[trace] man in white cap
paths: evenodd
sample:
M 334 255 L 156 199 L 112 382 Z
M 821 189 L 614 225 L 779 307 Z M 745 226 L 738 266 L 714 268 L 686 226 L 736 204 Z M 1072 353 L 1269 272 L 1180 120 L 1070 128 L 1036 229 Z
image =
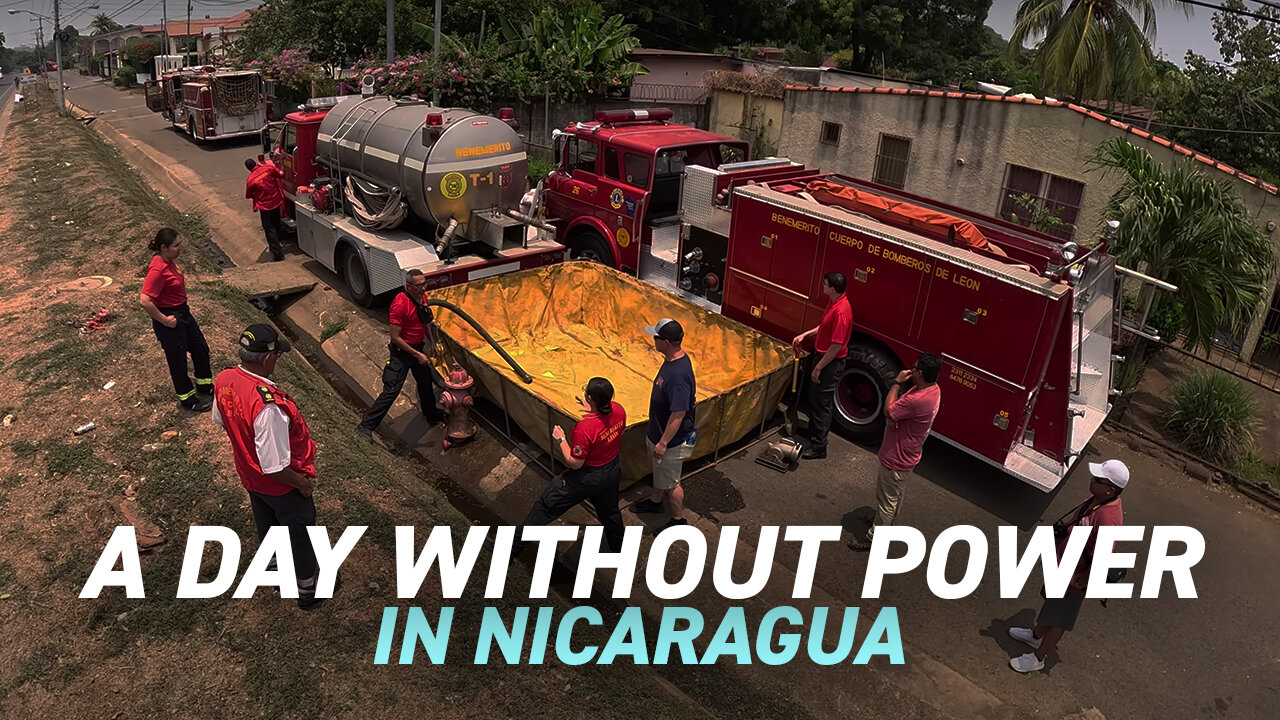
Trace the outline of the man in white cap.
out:
M 682 349 L 684 332 L 679 322 L 664 317 L 654 325 L 645 327 L 645 332 L 654 338 L 654 348 L 665 357 L 654 382 L 649 408 L 647 445 L 652 457 L 653 475 L 650 497 L 631 506 L 634 513 L 660 513 L 664 508 L 664 498 L 669 505 L 671 520 L 660 529 L 689 524 L 684 518 L 683 490 L 680 485 L 684 462 L 692 456 L 696 440 L 695 408 L 696 400 L 696 384 L 690 359 Z
M 1011 667 L 1022 674 L 1042 670 L 1045 666 L 1045 658 L 1055 649 L 1065 632 L 1073 630 L 1085 597 L 1097 532 L 1093 531 L 1063 598 L 1046 598 L 1033 628 L 1010 627 L 1009 632 L 1011 637 L 1031 647 L 1033 651 L 1011 659 Z M 1123 524 L 1123 514 L 1120 495 L 1127 486 L 1130 475 L 1127 466 L 1119 460 L 1112 459 L 1102 463 L 1089 463 L 1091 476 L 1090 497 L 1077 507 L 1062 516 L 1055 525 L 1057 540 L 1057 557 L 1061 559 L 1070 534 L 1080 527 L 1118 526 Z

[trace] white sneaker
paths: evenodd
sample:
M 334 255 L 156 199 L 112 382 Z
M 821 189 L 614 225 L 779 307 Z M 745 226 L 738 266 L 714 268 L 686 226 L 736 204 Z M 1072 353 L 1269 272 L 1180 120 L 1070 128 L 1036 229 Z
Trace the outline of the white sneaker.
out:
M 1024 674 L 1045 669 L 1044 661 L 1038 658 L 1035 653 L 1029 653 L 1010 659 L 1010 665 L 1014 670 Z
M 1008 630 L 1009 636 L 1035 649 L 1039 649 L 1042 642 L 1042 638 L 1036 638 L 1032 629 L 1016 627 L 1012 627 Z

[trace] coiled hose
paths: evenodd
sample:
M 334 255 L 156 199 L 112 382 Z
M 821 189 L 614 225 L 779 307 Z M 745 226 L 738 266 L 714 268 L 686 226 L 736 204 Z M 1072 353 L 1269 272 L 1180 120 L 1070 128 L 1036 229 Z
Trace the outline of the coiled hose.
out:
M 440 307 L 451 311 L 467 322 L 470 326 L 488 342 L 525 384 L 533 383 L 533 377 L 522 368 L 491 336 L 474 318 L 457 306 L 446 301 L 435 299 L 427 299 L 426 304 L 430 306 Z
M 406 218 L 407 212 L 399 190 L 395 189 L 388 191 L 369 183 L 359 181 L 348 175 L 345 182 L 345 197 L 352 210 L 352 216 L 363 228 L 375 230 L 389 230 L 398 227 Z

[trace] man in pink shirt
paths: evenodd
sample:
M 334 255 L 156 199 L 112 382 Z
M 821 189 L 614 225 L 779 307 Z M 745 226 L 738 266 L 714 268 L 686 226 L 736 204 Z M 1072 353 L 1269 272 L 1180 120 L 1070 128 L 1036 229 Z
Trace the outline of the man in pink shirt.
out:
M 891 525 L 897 513 L 907 479 L 921 458 L 923 445 L 929 434 L 940 405 L 940 390 L 937 383 L 941 368 L 941 361 L 934 355 L 922 353 L 912 369 L 902 371 L 887 396 L 885 404 L 886 424 L 884 436 L 879 453 L 880 466 L 877 477 L 876 493 L 878 508 L 874 523 L 863 538 L 854 538 L 847 543 L 852 550 L 865 551 L 870 548 L 875 526 Z

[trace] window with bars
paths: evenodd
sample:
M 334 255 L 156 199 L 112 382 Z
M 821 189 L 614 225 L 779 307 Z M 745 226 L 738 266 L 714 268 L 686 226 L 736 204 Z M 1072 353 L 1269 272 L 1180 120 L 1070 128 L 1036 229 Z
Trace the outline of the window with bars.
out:
M 821 143 L 831 145 L 838 145 L 840 137 L 841 124 L 828 122 L 822 122 L 820 139 Z
M 881 134 L 879 140 L 873 177 L 873 182 L 899 189 L 904 189 L 910 153 L 911 140 L 907 138 Z
M 1073 237 L 1085 187 L 1084 183 L 1017 165 L 1008 164 L 999 210 L 999 216 L 1068 241 Z

